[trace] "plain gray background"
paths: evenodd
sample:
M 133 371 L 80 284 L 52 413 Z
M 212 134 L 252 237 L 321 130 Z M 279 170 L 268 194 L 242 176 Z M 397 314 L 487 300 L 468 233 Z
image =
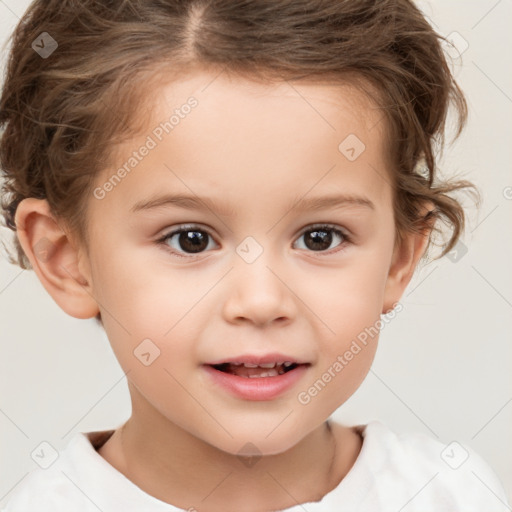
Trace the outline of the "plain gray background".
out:
M 479 185 L 484 200 L 480 210 L 469 209 L 469 224 L 459 251 L 425 266 L 415 276 L 401 300 L 404 310 L 383 329 L 374 365 L 362 386 L 336 413 L 333 419 L 348 424 L 360 424 L 378 418 L 397 432 L 421 431 L 447 444 L 455 440 L 473 447 L 495 470 L 512 501 L 512 323 L 512 238 L 511 234 L 512 204 L 511 140 L 512 110 L 512 69 L 510 65 L 512 4 L 510 0 L 434 1 L 418 2 L 438 32 L 451 38 L 462 54 L 451 66 L 468 99 L 470 114 L 468 126 L 456 144 L 446 149 L 441 163 L 446 173 L 457 173 Z M 36 465 L 29 454 L 44 440 L 60 451 L 75 432 L 116 428 L 131 415 L 127 383 L 105 336 L 93 320 L 79 320 L 68 316 L 55 304 L 32 271 L 25 271 L 2 260 L 0 264 L 0 323 L 1 327 L 0 388 L 0 507 L 7 499 L 11 491 Z M 28 0 L 0 0 L 0 44 L 4 42 L 29 4 Z M 10 232 L 3 227 L 0 233 L 3 240 L 10 240 Z M 1 55 L 0 70 L 6 57 Z

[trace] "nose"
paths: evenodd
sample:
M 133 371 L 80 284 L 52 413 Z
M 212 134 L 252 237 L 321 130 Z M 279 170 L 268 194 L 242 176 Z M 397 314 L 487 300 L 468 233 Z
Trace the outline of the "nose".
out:
M 282 270 L 283 266 L 278 264 L 264 252 L 254 261 L 249 263 L 237 255 L 234 261 L 234 267 L 230 274 L 226 284 L 228 288 L 223 309 L 225 320 L 231 323 L 249 322 L 260 327 L 279 322 L 283 323 L 290 322 L 296 316 L 296 298 L 291 290 L 293 286 L 290 282 L 290 273 Z

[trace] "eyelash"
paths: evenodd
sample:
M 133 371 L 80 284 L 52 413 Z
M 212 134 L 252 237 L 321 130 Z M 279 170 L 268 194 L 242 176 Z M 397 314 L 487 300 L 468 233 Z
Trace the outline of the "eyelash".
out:
M 177 257 L 191 259 L 195 259 L 205 252 L 193 254 L 184 253 L 188 255 L 186 256 L 170 248 L 166 242 L 174 236 L 183 232 L 197 231 L 205 233 L 213 239 L 214 238 L 209 231 L 197 225 L 182 225 L 177 229 L 173 230 L 156 240 L 156 243 L 164 246 L 164 250 L 166 250 Z M 352 237 L 347 234 L 346 232 L 331 224 L 314 224 L 301 231 L 301 232 L 297 239 L 299 239 L 308 232 L 316 230 L 320 231 L 324 230 L 333 232 L 337 235 L 341 236 L 343 240 L 338 246 L 338 250 L 324 251 L 307 251 L 309 252 L 323 254 L 331 254 L 343 251 L 348 245 L 352 244 Z

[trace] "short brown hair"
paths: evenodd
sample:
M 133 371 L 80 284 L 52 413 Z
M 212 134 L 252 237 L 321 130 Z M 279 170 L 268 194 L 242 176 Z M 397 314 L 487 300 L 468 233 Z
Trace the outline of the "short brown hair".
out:
M 469 181 L 438 181 L 435 150 L 443 148 L 445 122 L 450 104 L 455 107 L 458 121 L 455 137 L 459 135 L 467 119 L 467 103 L 451 73 L 442 46 L 443 37 L 435 32 L 414 3 L 406 0 L 34 0 L 11 35 L 12 45 L 0 101 L 0 127 L 4 128 L 0 144 L 0 168 L 4 178 L 1 209 L 7 227 L 15 231 L 14 217 L 17 205 L 25 197 L 46 198 L 54 215 L 64 221 L 87 244 L 86 207 L 97 174 L 112 163 L 114 145 L 141 131 L 146 122 L 140 116 L 151 111 L 151 95 L 147 95 L 148 85 L 173 74 L 178 80 L 182 72 L 198 67 L 228 72 L 261 81 L 298 80 L 356 84 L 381 107 L 386 124 L 388 162 L 391 169 L 397 244 L 406 232 L 424 229 L 426 221 L 441 220 L 453 229 L 441 257 L 453 248 L 464 228 L 465 214 L 460 202 L 448 194 L 462 188 L 479 193 Z M 45 31 L 58 42 L 58 48 L 44 59 L 30 46 Z M 15 236 L 17 257 L 8 259 L 24 268 L 32 268 Z M 426 219 L 420 209 L 426 199 L 435 206 Z

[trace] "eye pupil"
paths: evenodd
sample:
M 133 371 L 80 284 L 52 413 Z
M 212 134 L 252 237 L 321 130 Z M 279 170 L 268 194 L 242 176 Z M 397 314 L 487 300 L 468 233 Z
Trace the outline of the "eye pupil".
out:
M 311 234 L 309 236 L 305 236 L 305 244 L 309 249 L 314 250 L 323 250 L 328 249 L 332 242 L 332 233 L 330 230 L 320 229 L 315 229 L 306 232 L 305 235 Z M 311 243 L 307 243 L 310 238 L 314 241 Z
M 194 253 L 200 252 L 206 248 L 208 244 L 207 238 L 199 231 L 187 230 L 189 231 L 182 231 L 179 236 L 179 243 L 182 248 L 187 251 Z M 204 247 L 201 246 L 205 243 Z

